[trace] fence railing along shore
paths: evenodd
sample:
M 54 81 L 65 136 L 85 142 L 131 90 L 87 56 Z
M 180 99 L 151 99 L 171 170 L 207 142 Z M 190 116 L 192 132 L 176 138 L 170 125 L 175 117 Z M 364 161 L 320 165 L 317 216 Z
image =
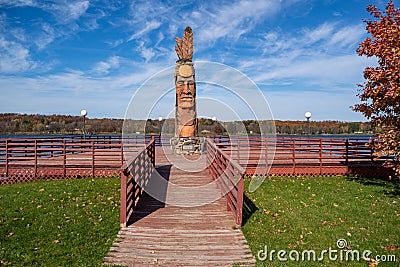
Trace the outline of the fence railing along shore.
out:
M 225 138 L 217 137 L 212 138 L 217 147 L 223 151 L 228 155 L 236 162 L 246 169 L 246 175 L 280 175 L 284 176 L 299 175 L 344 175 L 348 174 L 378 176 L 387 176 L 393 173 L 392 169 L 384 167 L 384 163 L 396 160 L 390 155 L 377 158 L 368 143 L 368 139 L 362 138 L 320 138 L 312 137 L 308 138 L 290 137 L 233 137 Z
M 119 176 L 119 169 L 124 164 L 125 158 L 133 156 L 151 140 L 152 136 L 131 136 L 122 138 L 121 136 L 87 137 L 75 136 L 77 137 L 51 138 L 8 138 L 0 139 L 0 184 L 6 184 L 26 181 L 71 178 L 106 176 Z M 160 138 L 155 138 L 159 143 Z
M 84 138 L 80 136 L 69 136 L 62 138 L 0 138 L 0 184 L 4 184 L 41 179 L 59 179 L 72 177 L 117 176 L 119 168 L 124 164 L 125 156 L 134 155 L 154 138 L 154 146 L 168 145 L 168 136 L 150 135 L 145 135 L 127 137 L 115 136 L 88 136 Z M 339 175 L 352 174 L 386 176 L 391 175 L 391 169 L 383 166 L 385 160 L 394 161 L 389 155 L 383 158 L 376 158 L 372 149 L 367 145 L 368 139 L 346 138 L 332 138 L 264 137 L 214 137 L 209 137 L 221 151 L 242 167 L 247 175 Z

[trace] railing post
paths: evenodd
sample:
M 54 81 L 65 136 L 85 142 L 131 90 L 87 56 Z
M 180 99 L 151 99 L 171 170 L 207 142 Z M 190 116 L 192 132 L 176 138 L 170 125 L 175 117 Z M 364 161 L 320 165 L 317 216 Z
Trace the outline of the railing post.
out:
M 268 168 L 268 158 L 269 160 L 268 153 L 268 141 L 267 137 L 264 138 L 265 142 L 265 165 L 267 171 Z M 268 173 L 265 173 L 265 175 L 268 175 Z
M 320 171 L 320 175 L 322 175 L 322 153 L 323 155 L 322 150 L 323 152 L 322 147 L 323 149 L 322 142 L 322 138 L 320 139 L 319 150 L 319 159 Z
M 94 141 L 91 142 L 92 148 L 92 177 L 95 177 L 95 145 Z
M 215 160 L 216 155 L 216 151 L 214 149 L 211 145 L 211 139 L 208 139 L 206 147 L 206 150 L 208 162 L 207 166 L 208 166 L 210 174 L 212 175 L 212 179 L 215 180 L 215 172 L 213 168 L 214 167 L 213 164 Z
M 9 153 L 8 148 L 9 150 L 9 144 L 8 146 L 9 141 L 7 138 L 6 142 L 6 146 L 5 148 L 6 152 L 5 150 L 6 156 L 5 154 L 6 158 L 6 177 L 8 177 L 9 167 L 9 158 L 8 160 Z
M 208 137 L 206 137 L 205 140 L 205 152 L 206 158 L 205 156 L 206 162 L 206 168 L 209 168 L 210 167 L 209 163 L 208 154 Z
M 121 185 L 120 200 L 120 226 L 122 227 L 126 227 L 127 221 L 127 179 L 126 172 L 125 174 L 126 169 L 121 169 L 120 174 Z
M 50 153 L 51 157 L 50 155 L 51 158 L 54 157 L 53 144 L 54 141 L 52 139 L 50 142 L 51 145 L 50 146 L 51 150 Z
M 150 149 L 151 149 L 151 159 L 153 167 L 155 167 L 155 141 L 153 136 L 152 140 L 153 142 Z
M 349 172 L 349 143 L 348 139 L 346 139 L 345 144 L 345 158 L 346 170 L 346 174 L 350 173 Z
M 295 175 L 296 166 L 295 153 L 295 142 L 293 138 L 291 139 L 292 151 L 292 174 Z
M 238 181 L 237 186 L 238 190 L 237 194 L 236 220 L 237 225 L 241 226 L 242 224 L 243 203 L 244 185 L 244 179 L 243 174 L 241 174 Z
M 37 177 L 37 163 L 38 165 L 37 156 L 37 139 L 35 139 L 34 144 L 34 177 L 35 181 Z
M 238 156 L 237 161 L 239 165 L 240 163 L 240 140 L 238 137 L 237 142 L 237 158 Z
M 358 158 L 358 148 L 359 148 L 358 144 L 358 140 L 354 141 L 356 142 L 352 142 L 355 143 L 355 157 Z
M 66 175 L 66 156 L 67 158 L 66 153 L 66 141 L 67 140 L 63 139 L 63 148 L 62 146 L 63 152 L 63 176 L 65 179 Z
M 372 168 L 374 161 L 374 150 L 372 146 L 370 148 L 370 155 L 371 161 L 370 162 Z
M 120 147 L 121 163 L 121 167 L 124 163 L 124 155 L 123 140 L 121 139 L 119 141 Z M 128 138 L 128 142 L 129 144 L 129 140 Z

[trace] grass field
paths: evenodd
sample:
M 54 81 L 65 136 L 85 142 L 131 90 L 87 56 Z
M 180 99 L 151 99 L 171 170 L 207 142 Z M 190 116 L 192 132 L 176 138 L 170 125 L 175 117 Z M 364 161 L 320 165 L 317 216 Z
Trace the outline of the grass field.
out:
M 369 266 L 365 260 L 351 261 L 353 255 L 349 254 L 346 262 L 346 251 L 359 250 L 361 256 L 364 250 L 371 250 L 372 258 L 376 259 L 376 255 L 393 255 L 397 256 L 397 262 L 380 262 L 378 266 L 400 266 L 400 185 L 379 180 L 353 179 L 342 177 L 315 177 L 311 178 L 299 177 L 273 177 L 266 179 L 262 186 L 252 193 L 246 193 L 249 199 L 247 203 L 253 213 L 247 217 L 247 221 L 242 229 L 255 256 L 267 246 L 267 259 L 263 259 L 264 253 L 260 254 L 262 260 L 257 260 L 257 265 L 262 266 Z M 331 261 L 328 254 L 324 254 L 324 261 L 308 261 L 308 253 L 305 253 L 305 260 L 301 262 L 303 250 L 316 250 L 316 259 L 320 258 L 322 250 L 330 249 L 339 251 L 331 253 L 333 259 L 336 254 L 339 259 Z M 278 260 L 277 251 L 284 250 L 286 254 L 281 253 L 281 258 L 287 258 L 286 263 Z M 291 261 L 297 258 L 297 254 L 291 250 L 299 251 L 299 261 Z M 344 239 L 339 244 L 344 249 L 339 249 L 337 243 L 338 239 Z M 270 260 L 271 250 L 277 250 Z M 339 253 L 344 253 L 341 261 Z
M 94 179 L 77 179 L 54 181 L 40 181 L 0 186 L 0 266 L 100 266 L 103 258 L 107 252 L 119 229 L 119 178 L 96 178 Z
M 260 266 L 368 266 L 365 261 L 356 262 L 337 259 L 331 262 L 326 253 L 323 261 L 314 262 L 304 261 L 290 261 L 288 254 L 294 249 L 301 253 L 305 250 L 316 250 L 318 259 L 322 250 L 336 249 L 344 252 L 348 249 L 363 251 L 370 250 L 374 259 L 376 255 L 395 255 L 398 262 L 381 262 L 378 266 L 400 266 L 400 185 L 377 180 L 351 179 L 344 177 L 316 177 L 312 178 L 290 177 L 267 178 L 261 187 L 253 193 L 246 193 L 249 199 L 245 202 L 252 212 L 242 229 L 254 254 L 268 246 L 268 256 L 266 260 L 256 262 Z M 54 181 L 42 181 L 0 186 L 0 266 L 101 266 L 102 260 L 119 230 L 119 178 L 96 178 L 94 179 L 77 179 Z M 287 262 L 278 261 L 277 252 L 273 255 L 273 261 L 269 260 L 271 250 L 285 250 Z M 342 251 L 336 247 L 338 239 L 346 239 L 347 245 Z

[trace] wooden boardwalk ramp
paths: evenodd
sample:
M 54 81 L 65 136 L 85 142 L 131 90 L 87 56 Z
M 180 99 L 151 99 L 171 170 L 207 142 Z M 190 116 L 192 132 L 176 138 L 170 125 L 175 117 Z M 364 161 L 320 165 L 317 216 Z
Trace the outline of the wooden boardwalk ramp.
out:
M 107 255 L 104 259 L 104 263 L 108 265 L 137 266 L 255 266 L 255 260 L 240 229 L 236 226 L 234 217 L 231 212 L 227 211 L 226 200 L 220 197 L 220 190 L 212 180 L 207 170 L 202 170 L 205 165 L 205 160 L 203 156 L 182 156 L 172 155 L 171 151 L 165 148 L 156 148 L 156 174 L 169 183 L 158 182 L 156 186 L 159 190 L 156 199 L 144 193 L 127 227 L 121 228 L 115 241 Z M 150 179 L 150 182 L 158 179 Z

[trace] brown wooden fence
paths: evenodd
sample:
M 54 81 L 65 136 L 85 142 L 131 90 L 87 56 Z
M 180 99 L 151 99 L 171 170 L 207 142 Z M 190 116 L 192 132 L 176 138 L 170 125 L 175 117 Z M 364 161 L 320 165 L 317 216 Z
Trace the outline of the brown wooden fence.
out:
M 384 162 L 394 160 L 394 158 L 389 156 L 378 158 L 374 156 L 374 152 L 368 145 L 368 140 L 363 139 L 329 138 L 286 138 L 282 137 L 276 138 L 245 138 L 237 137 L 233 138 L 216 140 L 215 144 L 219 148 L 234 161 L 238 162 L 245 169 L 247 175 L 279 175 L 283 176 L 300 175 L 345 175 L 347 174 L 379 176 L 387 176 L 393 173 L 391 169 L 384 167 Z
M 126 227 L 128 219 L 132 213 L 143 193 L 149 180 L 155 169 L 155 140 L 153 139 L 124 165 L 121 170 L 121 183 L 120 206 L 120 221 L 121 227 Z
M 69 137 L 65 138 L 47 138 L 43 139 L 33 138 L 24 138 L 0 139 L 0 184 L 7 184 L 26 181 L 86 177 L 118 176 L 120 167 L 124 164 L 124 153 L 129 156 L 134 154 L 139 150 L 143 148 L 145 143 L 148 139 L 143 136 L 124 139 L 120 137 L 104 138 L 89 138 L 85 139 L 77 137 L 73 138 Z
M 243 196 L 244 192 L 244 181 L 245 169 L 235 162 L 213 143 L 208 139 L 206 139 L 206 153 L 207 165 L 213 179 L 216 180 L 221 191 L 222 196 L 225 196 L 227 203 L 227 209 L 232 211 L 238 225 L 242 225 Z

